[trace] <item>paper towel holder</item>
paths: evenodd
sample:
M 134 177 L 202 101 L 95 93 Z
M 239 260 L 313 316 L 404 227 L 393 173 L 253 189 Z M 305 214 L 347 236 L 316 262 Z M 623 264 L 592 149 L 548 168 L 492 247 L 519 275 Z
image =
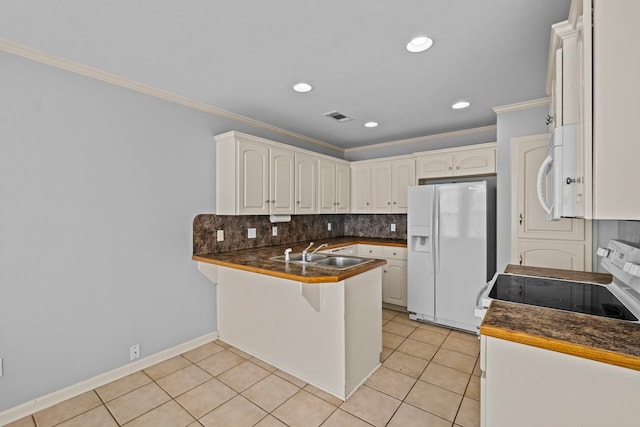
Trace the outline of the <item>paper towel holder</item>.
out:
M 271 223 L 290 222 L 291 220 L 291 215 L 271 215 L 270 214 L 269 219 Z

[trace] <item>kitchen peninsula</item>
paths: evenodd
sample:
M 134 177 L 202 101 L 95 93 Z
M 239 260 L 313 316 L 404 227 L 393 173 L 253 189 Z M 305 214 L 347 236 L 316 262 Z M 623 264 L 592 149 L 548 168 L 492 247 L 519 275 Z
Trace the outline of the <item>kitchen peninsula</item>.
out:
M 382 345 L 381 329 L 382 291 L 382 267 L 386 262 L 381 259 L 374 259 L 350 268 L 340 269 L 278 261 L 271 258 L 282 255 L 290 246 L 294 253 L 301 252 L 309 242 L 297 242 L 291 244 L 230 251 L 192 256 L 198 263 L 199 270 L 217 286 L 217 309 L 219 338 L 240 349 L 339 398 L 344 400 L 377 369 Z M 358 243 L 404 246 L 404 242 L 386 239 L 332 238 L 316 241 L 316 247 L 327 242 L 327 249 Z

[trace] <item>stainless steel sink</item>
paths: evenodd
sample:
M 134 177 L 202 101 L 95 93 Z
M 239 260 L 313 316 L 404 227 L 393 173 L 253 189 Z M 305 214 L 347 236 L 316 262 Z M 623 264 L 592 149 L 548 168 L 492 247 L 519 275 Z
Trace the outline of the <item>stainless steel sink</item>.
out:
M 347 268 L 361 264 L 365 262 L 370 261 L 370 259 L 359 258 L 340 256 L 335 256 L 329 257 L 319 260 L 316 263 L 321 265 L 336 268 Z
M 340 270 L 346 269 L 373 261 L 373 259 L 348 256 L 336 256 L 321 254 L 307 254 L 307 261 L 302 261 L 302 253 L 296 253 L 294 254 L 290 254 L 290 263 L 335 269 Z M 284 255 L 281 256 L 273 257 L 272 260 L 283 262 L 287 262 Z
M 307 254 L 307 261 L 304 263 L 310 263 L 325 259 L 325 258 L 329 257 L 329 255 L 319 254 Z M 294 262 L 303 262 L 302 259 L 302 253 L 296 253 L 294 254 L 290 254 L 290 260 Z M 282 258 L 283 262 L 284 260 L 284 256 L 276 257 L 278 258 Z

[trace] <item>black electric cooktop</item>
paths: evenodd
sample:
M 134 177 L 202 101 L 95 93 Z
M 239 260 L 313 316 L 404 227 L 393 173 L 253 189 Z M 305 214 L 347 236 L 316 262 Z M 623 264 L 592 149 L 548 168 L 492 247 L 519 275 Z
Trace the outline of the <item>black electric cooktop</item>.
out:
M 536 277 L 499 274 L 488 296 L 494 299 L 581 313 L 630 321 L 638 320 L 605 286 L 579 282 L 573 282 Z

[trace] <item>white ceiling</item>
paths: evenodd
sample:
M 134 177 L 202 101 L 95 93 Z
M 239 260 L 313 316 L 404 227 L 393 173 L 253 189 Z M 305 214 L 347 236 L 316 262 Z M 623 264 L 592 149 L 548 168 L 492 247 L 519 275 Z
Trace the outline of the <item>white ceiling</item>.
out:
M 149 0 L 3 0 L 0 4 L 0 38 L 97 69 L 344 148 L 348 148 L 495 124 L 495 107 L 544 97 L 550 25 L 567 18 L 570 0 Z M 404 48 L 411 37 L 424 34 L 436 40 L 429 52 L 410 54 Z M 355 119 L 345 123 L 334 122 L 322 114 L 335 109 Z M 291 91 L 291 85 L 304 80 L 315 86 L 313 91 L 304 95 Z M 451 110 L 451 104 L 463 98 L 473 103 L 467 110 Z M 369 119 L 381 123 L 373 130 L 362 126 Z

